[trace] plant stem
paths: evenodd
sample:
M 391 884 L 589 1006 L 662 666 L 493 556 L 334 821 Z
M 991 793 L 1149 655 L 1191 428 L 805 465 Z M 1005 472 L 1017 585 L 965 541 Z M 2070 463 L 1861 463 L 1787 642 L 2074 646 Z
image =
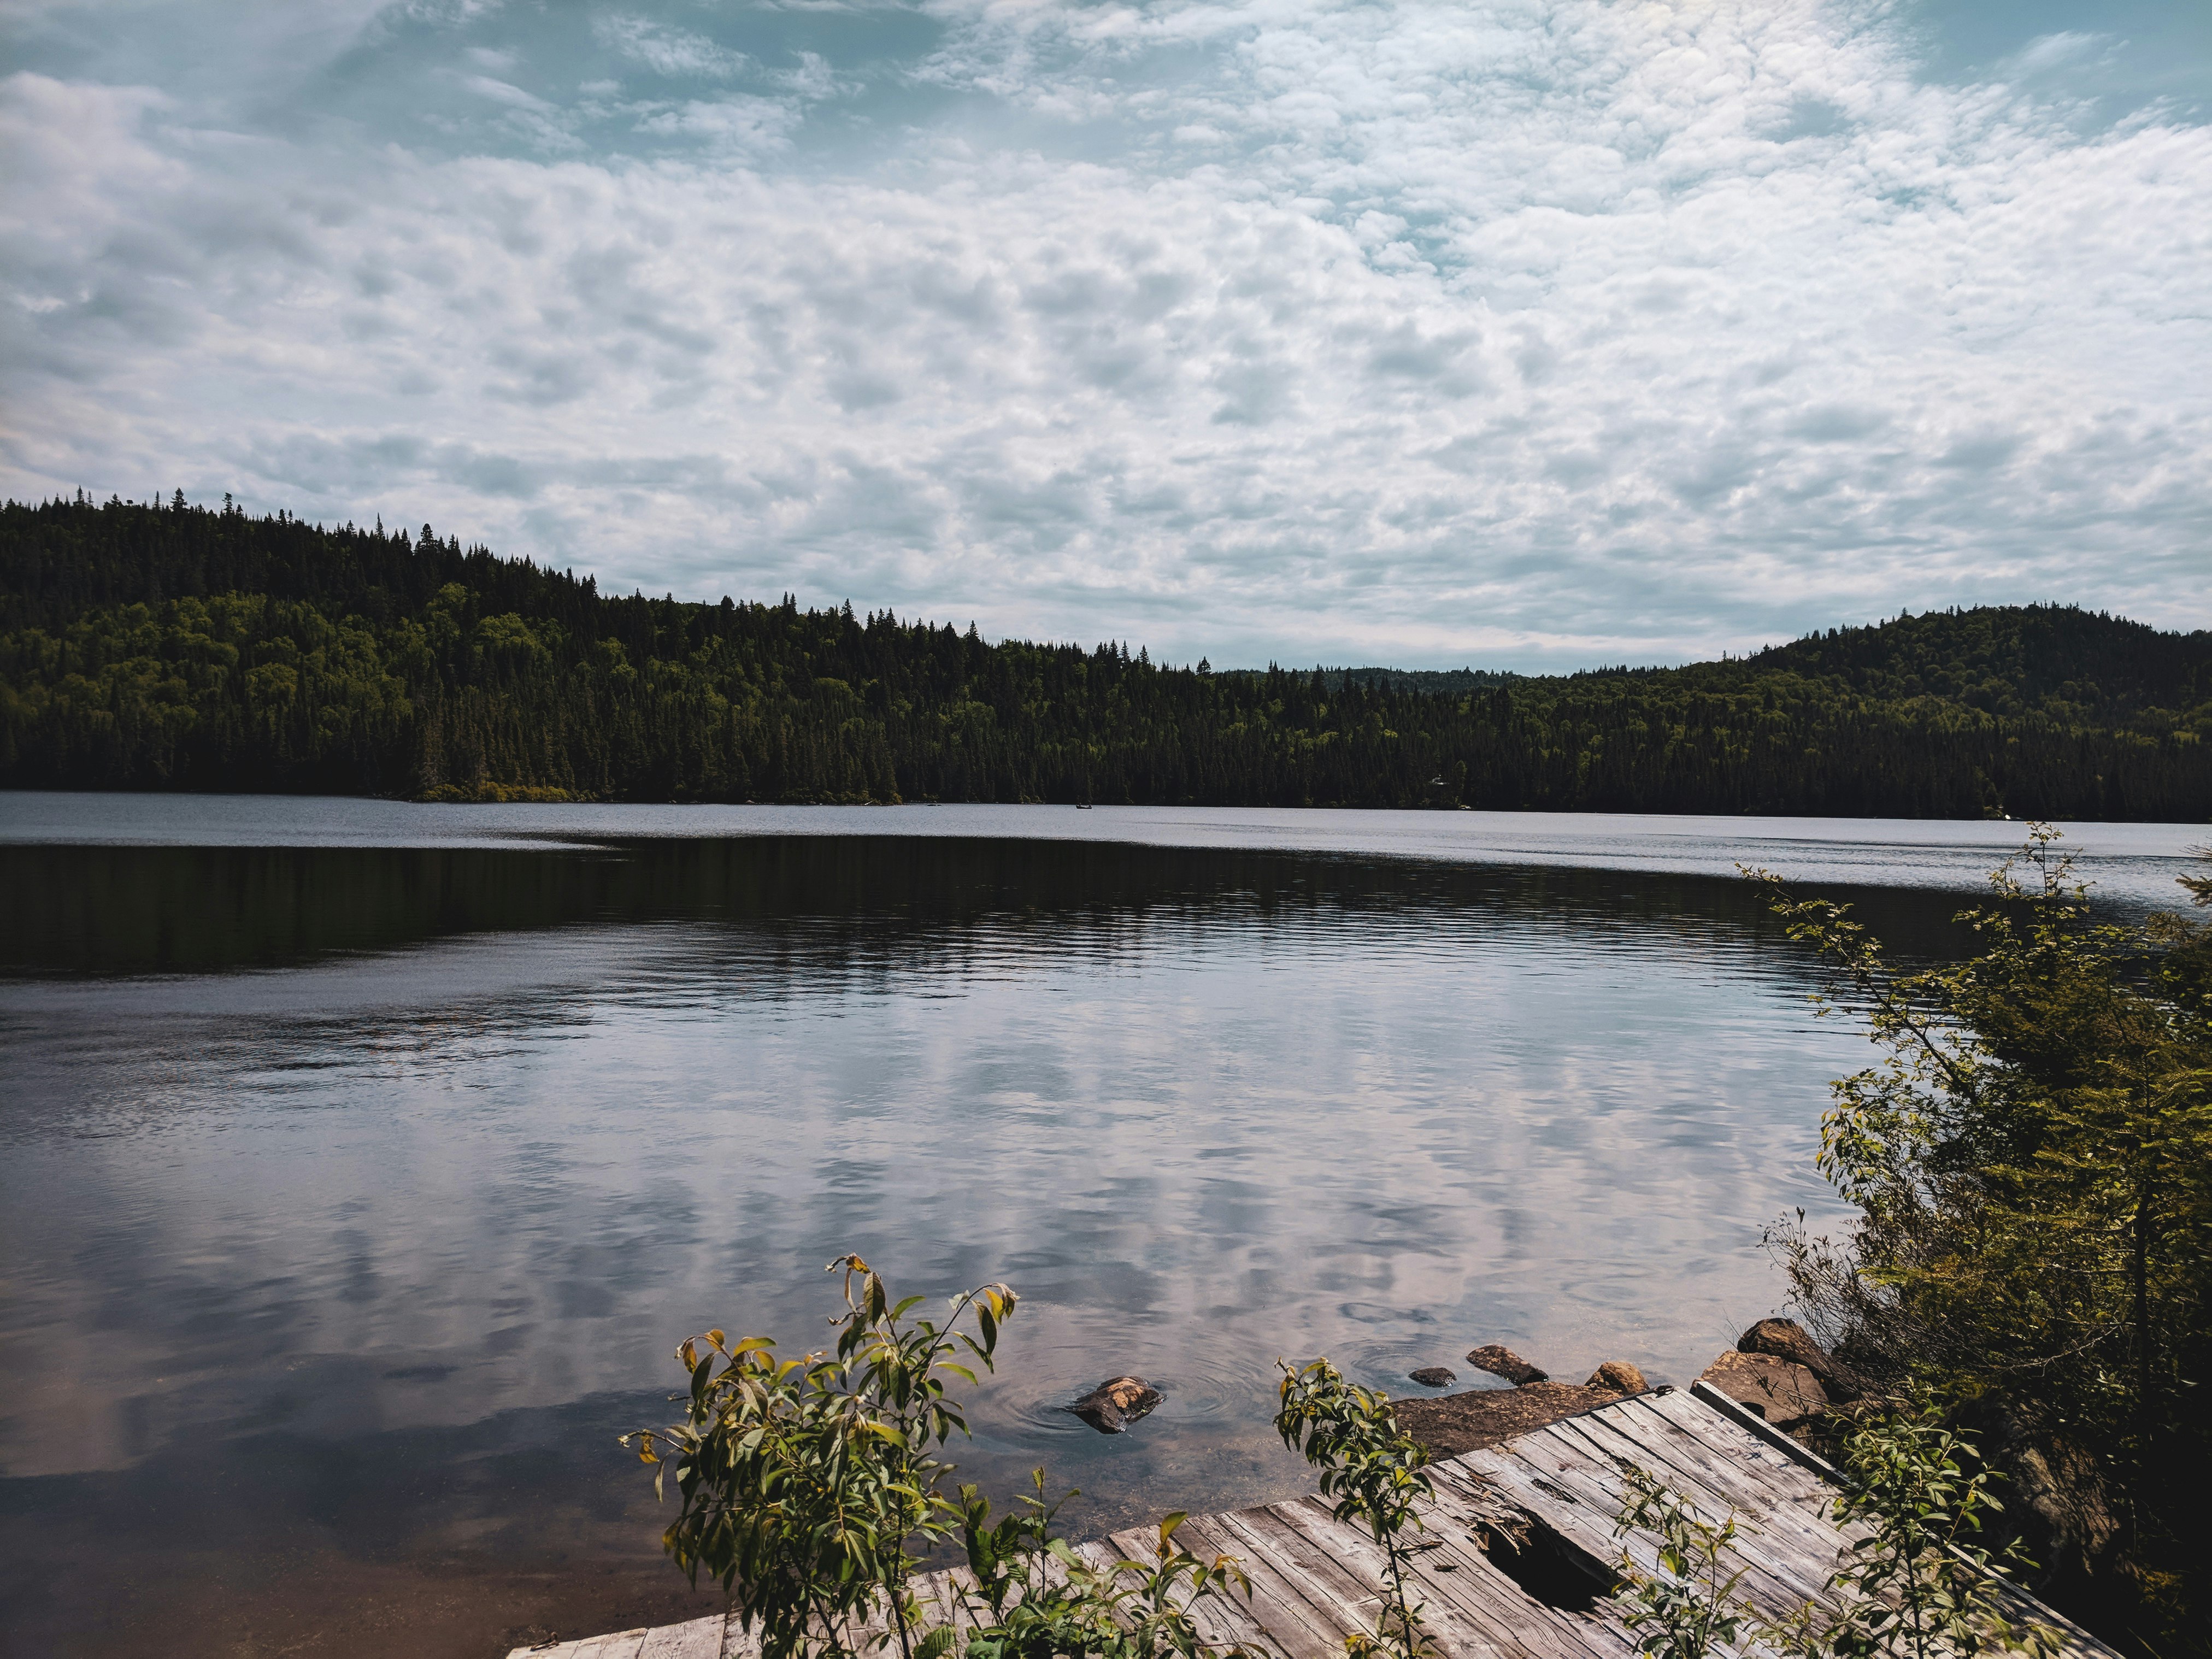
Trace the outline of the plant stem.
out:
M 2129 1505 L 2129 1554 L 2136 1555 L 2139 1543 L 2140 1494 L 2150 1468 L 2150 1397 L 2153 1372 L 2148 1286 L 2150 1219 L 2153 1200 L 2153 1183 L 2147 1159 L 2140 1170 L 2133 1227 L 2131 1271 L 2137 1371 L 2134 1413 L 2137 1480 L 2131 1484 Z
M 893 1613 L 896 1625 L 903 1659 L 912 1659 L 912 1650 L 908 1622 L 902 1598 L 894 1587 L 887 1592 L 890 1595 Z

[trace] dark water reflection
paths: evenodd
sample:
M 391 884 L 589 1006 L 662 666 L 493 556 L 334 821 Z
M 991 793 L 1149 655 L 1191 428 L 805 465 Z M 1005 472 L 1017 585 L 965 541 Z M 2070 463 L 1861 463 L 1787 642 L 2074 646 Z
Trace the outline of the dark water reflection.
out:
M 833 1289 L 818 1264 L 856 1248 L 915 1291 L 1008 1278 L 1026 1298 L 980 1405 L 969 1467 L 1007 1485 L 1039 1460 L 1089 1495 L 1069 1515 L 1085 1530 L 1171 1507 L 1254 1501 L 1304 1486 L 1267 1428 L 1274 1357 L 1326 1352 L 1376 1383 L 1502 1339 L 1566 1375 L 1616 1357 L 1682 1380 L 1779 1296 L 1757 1238 L 1777 1213 L 1831 1205 L 1810 1164 L 1828 1078 L 1866 1062 L 1863 1038 L 1806 1009 L 1807 964 L 1741 885 L 1698 878 L 1154 846 L 855 838 L 611 843 L 596 850 L 0 847 L 0 1596 L 21 1650 L 119 1647 L 161 1609 L 189 1606 L 211 1652 L 313 1635 L 329 1651 L 492 1651 L 508 1632 L 673 1613 L 649 1492 L 612 1437 L 659 1413 L 677 1340 L 712 1322 L 809 1343 Z M 1168 1402 L 1132 1436 L 1102 1440 L 1057 1407 L 1102 1375 L 1129 1369 L 1162 1382 Z M 1863 894 L 1875 924 L 1914 952 L 1948 951 L 1948 899 Z

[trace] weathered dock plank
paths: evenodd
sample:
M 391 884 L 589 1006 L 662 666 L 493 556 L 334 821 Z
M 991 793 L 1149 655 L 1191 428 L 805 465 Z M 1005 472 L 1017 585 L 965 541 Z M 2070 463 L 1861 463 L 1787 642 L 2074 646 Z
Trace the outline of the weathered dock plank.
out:
M 1638 1464 L 1714 1520 L 1735 1512 L 1750 1528 L 1735 1547 L 1746 1595 L 1771 1615 L 1820 1597 L 1841 1552 L 1859 1534 L 1833 1522 L 1834 1474 L 1819 1459 L 1726 1401 L 1672 1390 L 1617 1400 L 1515 1438 L 1431 1465 L 1436 1497 L 1425 1506 L 1411 1586 L 1441 1659 L 1632 1659 L 1635 1644 L 1604 1600 L 1559 1589 L 1568 1580 L 1589 1591 L 1607 1580 L 1623 1548 L 1647 1571 L 1656 1559 L 1650 1539 L 1615 1537 L 1625 1463 Z M 1197 1611 L 1206 1638 L 1285 1659 L 1341 1659 L 1346 1637 L 1375 1629 L 1385 1583 L 1386 1558 L 1365 1532 L 1338 1521 L 1322 1500 L 1310 1498 L 1188 1518 L 1177 1540 L 1200 1557 L 1234 1556 L 1250 1581 L 1250 1595 L 1207 1603 Z M 514 1650 L 508 1659 L 759 1659 L 760 1642 L 735 1616 Z M 2010 1610 L 2057 1627 L 2069 1659 L 2119 1659 L 2113 1650 L 2024 1595 L 2007 1589 Z M 1150 1560 L 1157 1534 L 1147 1527 L 1077 1547 L 1091 1565 Z M 1499 1527 L 1521 1529 L 1539 1549 L 1566 1552 L 1564 1580 L 1530 1570 L 1528 1559 L 1492 1549 Z M 939 1618 L 966 1622 L 957 1593 L 970 1581 L 964 1569 L 933 1576 L 917 1589 Z M 854 1626 L 864 1639 L 885 1631 L 880 1614 Z
M 1345 1621 L 1328 1586 L 1315 1580 L 1282 1549 L 1274 1528 L 1248 1512 L 1224 1519 L 1224 1527 L 1238 1547 L 1233 1552 L 1247 1575 L 1256 1574 L 1252 1598 L 1232 1603 L 1279 1647 L 1305 1659 L 1316 1659 L 1341 1652 Z
M 1272 1506 L 1272 1510 L 1315 1547 L 1316 1552 L 1337 1566 L 1358 1594 L 1346 1603 L 1346 1613 L 1357 1620 L 1346 1633 L 1374 1629 L 1388 1591 L 1387 1558 L 1370 1537 L 1335 1520 L 1317 1499 Z M 1455 1600 L 1425 1586 L 1417 1568 L 1411 1589 L 1414 1599 L 1423 1603 L 1422 1625 L 1446 1659 L 1509 1659 L 1515 1649 L 1498 1643 L 1492 1632 L 1468 1618 Z
M 1237 1556 L 1252 1586 L 1252 1596 L 1248 1602 L 1232 1604 L 1246 1608 L 1272 1645 L 1295 1659 L 1331 1659 L 1343 1652 L 1340 1624 L 1318 1587 L 1307 1584 L 1297 1566 L 1280 1560 L 1264 1534 L 1255 1531 L 1245 1515 L 1233 1513 L 1204 1518 L 1219 1534 L 1218 1553 Z
M 1685 1456 L 1662 1441 L 1635 1441 L 1601 1425 L 1577 1425 L 1576 1437 L 1588 1443 L 1595 1456 L 1608 1462 L 1618 1457 L 1634 1462 L 1681 1496 L 1706 1517 L 1717 1522 L 1732 1511 L 1743 1517 L 1735 1553 L 1753 1569 L 1745 1591 L 1763 1611 L 1777 1617 L 1804 1599 L 1799 1590 L 1808 1577 L 1819 1581 L 1834 1563 L 1833 1535 L 1791 1507 L 1784 1492 L 1754 1481 L 1728 1480 L 1711 1466 Z M 1593 1470 L 1584 1480 L 1617 1505 L 1621 1482 L 1600 1480 Z
M 638 1651 L 637 1659 L 721 1659 L 727 1615 L 720 1614 L 651 1630 Z

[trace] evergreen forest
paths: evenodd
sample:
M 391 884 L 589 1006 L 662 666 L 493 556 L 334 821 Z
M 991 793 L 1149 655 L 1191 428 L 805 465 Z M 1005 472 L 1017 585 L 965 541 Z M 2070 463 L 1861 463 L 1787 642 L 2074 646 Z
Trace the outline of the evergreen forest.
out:
M 1615 667 L 1561 676 L 1168 666 L 1125 646 L 985 641 L 976 631 L 841 608 L 601 594 L 595 581 L 421 531 L 323 526 L 185 502 L 75 500 L 0 507 L 0 787 L 356 793 L 428 799 L 822 802 L 967 801 L 1538 809 L 1643 812 L 2203 821 L 2212 817 L 2212 633 L 2175 634 L 2075 608 L 2039 605 L 1936 612 L 1818 634 L 1744 658 L 1668 669 Z

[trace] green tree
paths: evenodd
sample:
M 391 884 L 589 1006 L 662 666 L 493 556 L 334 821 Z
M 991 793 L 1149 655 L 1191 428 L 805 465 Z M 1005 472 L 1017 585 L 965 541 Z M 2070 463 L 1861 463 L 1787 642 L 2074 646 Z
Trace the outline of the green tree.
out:
M 2147 928 L 2098 922 L 2051 829 L 2037 825 L 2022 855 L 1994 876 L 1995 902 L 1964 913 L 1980 945 L 1968 961 L 1913 972 L 1897 972 L 1842 904 L 1797 898 L 1768 875 L 1777 911 L 1841 974 L 1845 1007 L 1866 1018 L 1882 1060 L 1836 1085 L 1837 1103 L 1824 1121 L 1821 1166 L 1858 1215 L 1840 1243 L 1785 1227 L 1776 1234 L 1802 1303 L 1863 1370 L 1900 1382 L 1917 1368 L 1942 1379 L 1953 1399 L 2015 1425 L 2030 1441 L 2071 1449 L 2123 1493 L 2124 1535 L 2113 1545 L 2131 1606 L 2112 1615 L 2147 1639 L 2197 1641 L 2207 1577 L 2193 1514 L 2212 1463 L 2212 1434 L 2196 1403 L 2212 1339 L 2212 1026 L 2199 985 L 2204 929 L 2173 918 Z
M 2198 820 L 2212 816 L 2212 634 L 2176 635 L 2065 607 L 2015 607 L 1928 615 L 1809 637 L 1743 660 L 1547 677 L 1360 669 L 1172 669 L 1121 647 L 1003 641 L 879 613 L 602 594 L 592 580 L 435 537 L 196 508 L 76 501 L 0 507 L 0 785 L 434 794 L 442 799 L 983 800 L 1974 816 L 2010 813 Z

